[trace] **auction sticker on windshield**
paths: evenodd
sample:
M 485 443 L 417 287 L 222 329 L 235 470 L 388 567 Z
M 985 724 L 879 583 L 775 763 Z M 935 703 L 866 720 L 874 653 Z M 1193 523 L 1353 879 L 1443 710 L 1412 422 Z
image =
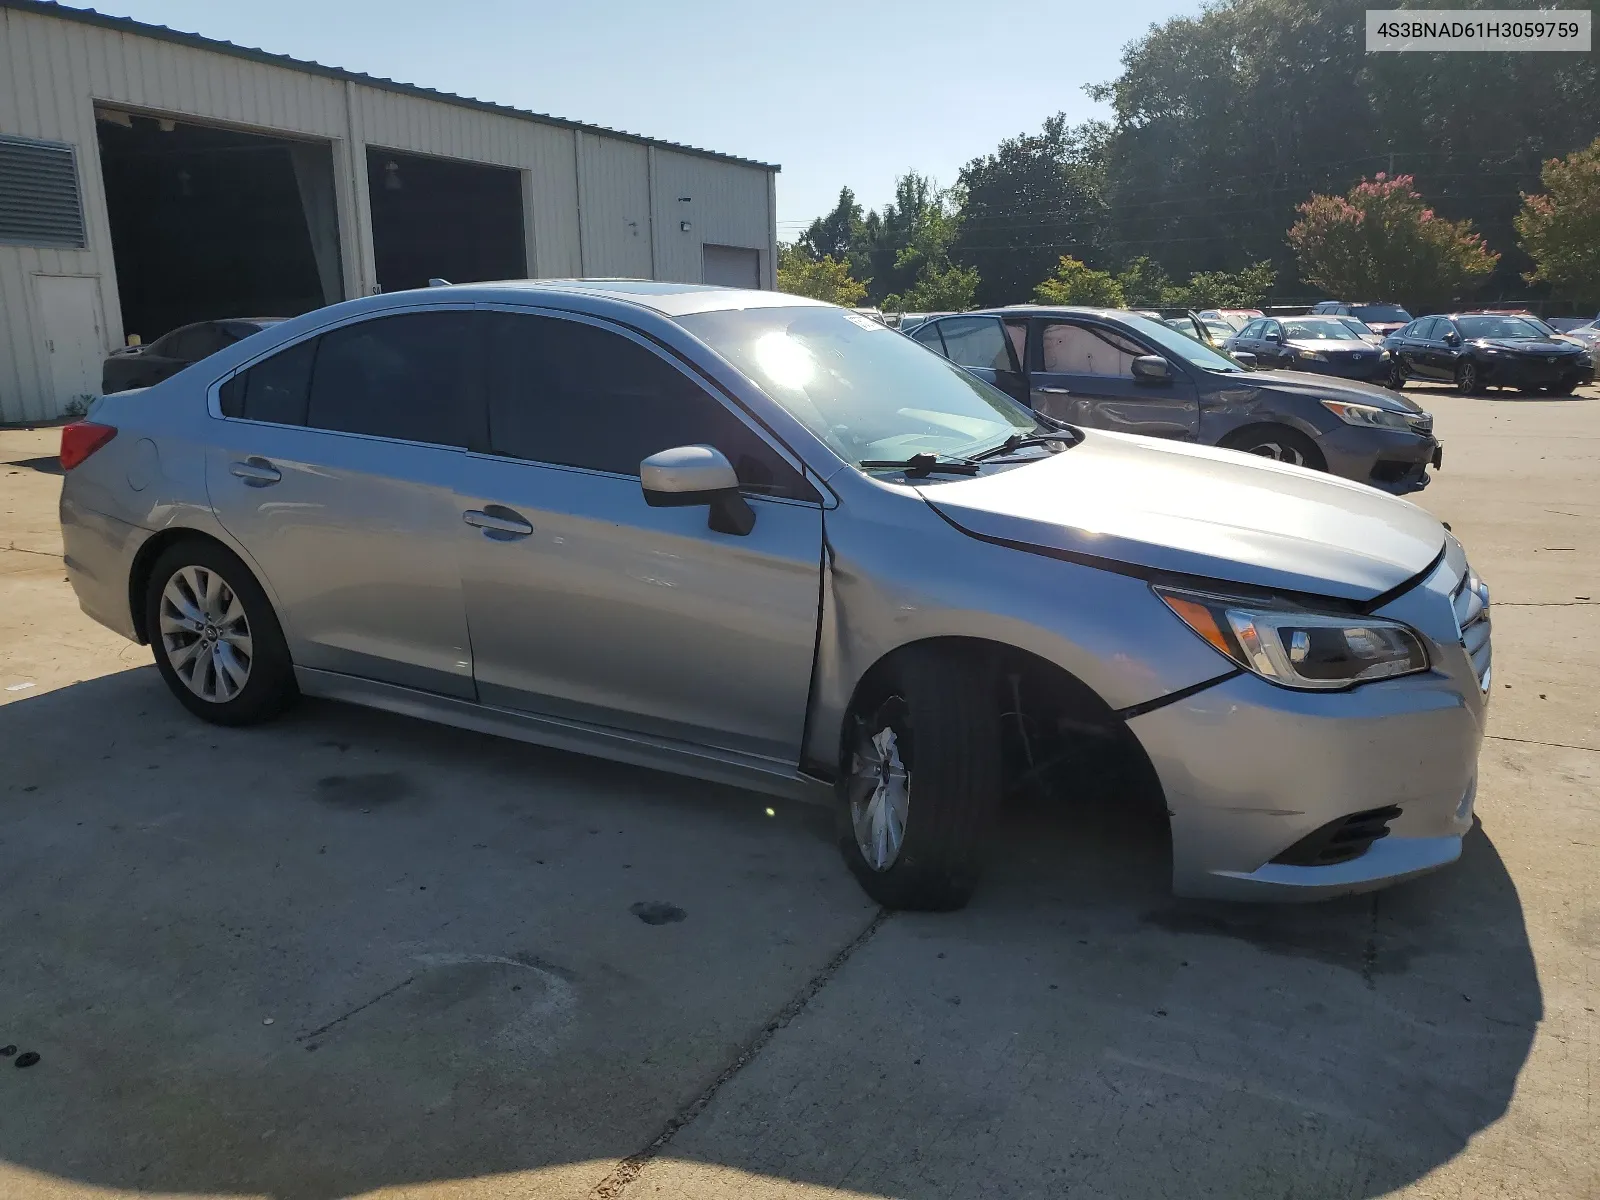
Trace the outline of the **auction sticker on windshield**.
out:
M 1366 11 L 1366 51 L 1373 52 L 1444 51 L 1590 52 L 1591 48 L 1591 11 L 1584 9 L 1458 10 L 1401 9 Z
M 885 325 L 854 312 L 844 311 L 845 319 L 862 328 L 871 331 L 887 329 Z

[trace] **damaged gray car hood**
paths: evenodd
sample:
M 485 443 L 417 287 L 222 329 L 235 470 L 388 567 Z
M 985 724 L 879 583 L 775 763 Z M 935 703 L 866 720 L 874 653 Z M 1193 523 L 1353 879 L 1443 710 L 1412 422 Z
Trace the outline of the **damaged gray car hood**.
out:
M 1413 579 L 1438 557 L 1447 536 L 1439 521 L 1421 508 L 1358 483 L 1232 451 L 1087 429 L 1082 442 L 1047 459 L 964 478 L 930 479 L 917 487 L 924 499 L 950 523 L 972 535 L 1139 568 L 1366 602 Z

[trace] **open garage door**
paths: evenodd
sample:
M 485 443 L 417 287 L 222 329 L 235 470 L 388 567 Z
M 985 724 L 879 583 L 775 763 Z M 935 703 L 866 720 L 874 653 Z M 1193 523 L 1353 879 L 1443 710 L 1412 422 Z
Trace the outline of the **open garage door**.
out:
M 175 327 L 197 321 L 223 318 L 295 315 L 342 299 L 342 275 L 331 150 L 329 144 L 285 139 L 183 121 L 138 115 L 102 107 L 95 111 L 124 331 L 148 343 Z
M 526 277 L 521 176 L 516 170 L 368 147 L 367 155 L 370 204 L 378 285 L 384 292 L 425 286 L 431 277 L 458 283 Z

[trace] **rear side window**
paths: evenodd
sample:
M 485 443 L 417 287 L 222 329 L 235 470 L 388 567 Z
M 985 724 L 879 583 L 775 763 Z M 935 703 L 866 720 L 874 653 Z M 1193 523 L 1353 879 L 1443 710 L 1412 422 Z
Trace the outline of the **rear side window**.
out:
M 473 314 L 467 311 L 437 311 L 384 317 L 332 330 L 321 337 L 310 384 L 307 424 L 322 429 L 460 447 L 466 447 L 476 397 L 474 356 L 472 352 Z
M 229 380 L 220 390 L 220 406 L 224 416 L 288 425 L 305 425 L 309 384 L 319 339 L 311 339 L 291 346 Z
M 642 459 L 662 450 L 695 443 L 716 446 L 734 466 L 742 487 L 756 493 L 815 501 L 818 497 L 804 479 L 718 400 L 657 354 L 620 334 L 575 321 L 521 314 L 491 313 L 486 354 L 490 444 L 493 454 L 637 477 Z
M 1087 375 L 1132 377 L 1131 360 L 1147 352 L 1139 345 L 1108 329 L 1067 323 L 1051 323 L 1044 327 L 1042 339 L 1043 371 Z
M 940 322 L 939 329 L 943 336 L 947 356 L 959 366 L 1006 371 L 1012 370 L 1009 345 L 1000 320 L 996 318 L 957 318 Z

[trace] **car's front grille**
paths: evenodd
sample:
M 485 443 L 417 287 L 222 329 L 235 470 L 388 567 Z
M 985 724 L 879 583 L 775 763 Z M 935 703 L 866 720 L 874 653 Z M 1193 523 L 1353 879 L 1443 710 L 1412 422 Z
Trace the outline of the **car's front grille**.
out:
M 1469 567 L 1452 595 L 1452 604 L 1462 643 L 1470 659 L 1481 691 L 1487 692 L 1490 686 L 1492 666 L 1490 604 L 1489 590 Z
M 1389 834 L 1388 823 L 1400 815 L 1402 810 L 1396 806 L 1390 805 L 1348 815 L 1328 823 L 1295 843 L 1270 861 L 1280 864 L 1299 866 L 1327 866 L 1352 860 L 1365 853 L 1373 842 Z

